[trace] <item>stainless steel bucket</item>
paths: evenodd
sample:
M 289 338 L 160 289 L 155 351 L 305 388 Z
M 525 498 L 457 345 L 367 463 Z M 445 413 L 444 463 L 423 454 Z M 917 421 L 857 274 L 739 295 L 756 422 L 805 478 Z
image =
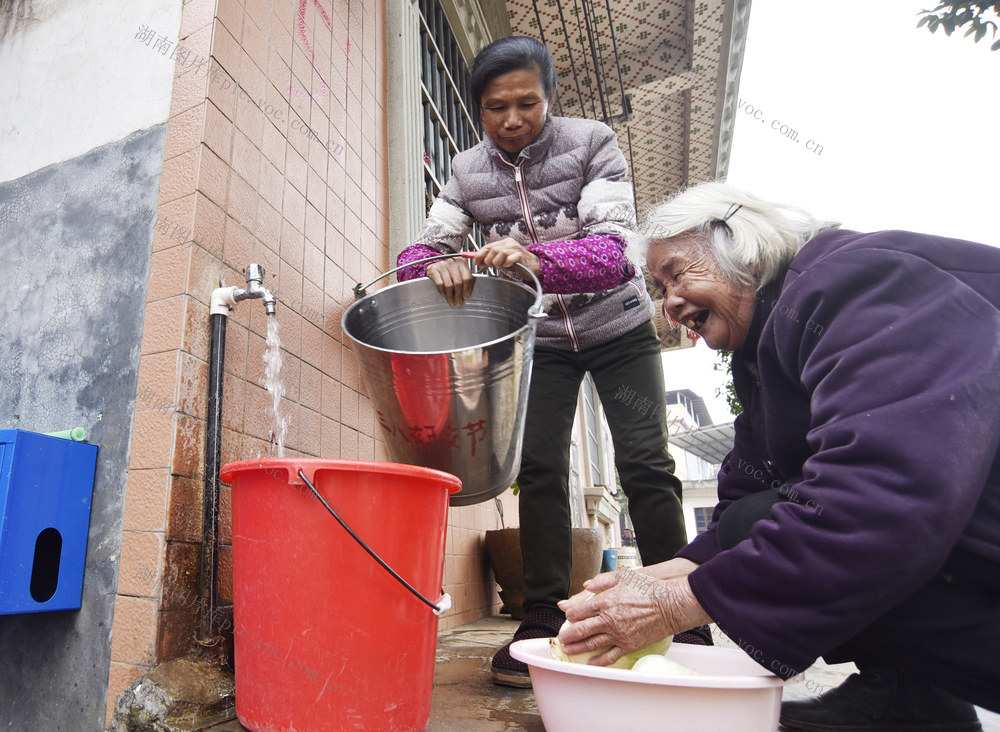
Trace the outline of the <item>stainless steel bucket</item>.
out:
M 449 499 L 452 506 L 475 504 L 497 496 L 512 484 L 519 467 L 537 318 L 544 317 L 541 304 L 541 285 L 528 269 L 536 290 L 511 280 L 475 274 L 473 293 L 461 306 L 451 308 L 426 276 L 388 286 L 372 294 L 364 294 L 371 283 L 354 287 L 358 300 L 343 313 L 343 331 L 359 361 L 361 373 L 393 461 L 438 469 L 459 477 L 463 487 Z M 422 263 L 459 255 L 441 255 L 407 265 Z M 381 279 L 403 268 L 399 266 L 376 279 Z

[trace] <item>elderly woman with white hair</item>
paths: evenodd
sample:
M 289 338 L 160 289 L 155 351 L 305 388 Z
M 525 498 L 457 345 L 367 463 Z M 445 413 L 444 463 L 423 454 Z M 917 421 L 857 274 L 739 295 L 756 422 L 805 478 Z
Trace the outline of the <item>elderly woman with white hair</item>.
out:
M 588 591 L 560 604 L 573 624 L 559 634 L 568 654 L 607 649 L 591 663 L 605 664 L 679 630 L 711 621 L 770 672 L 787 679 L 807 668 L 821 655 L 830 663 L 853 661 L 860 671 L 820 698 L 783 704 L 781 722 L 791 730 L 980 730 L 973 703 L 1000 712 L 1000 249 L 970 242 L 901 231 L 861 233 L 837 229 L 796 210 L 773 205 L 722 183 L 706 183 L 682 192 L 653 210 L 644 229 L 648 270 L 663 292 L 665 314 L 701 335 L 711 348 L 732 351 L 734 383 L 744 411 L 736 418 L 734 446 L 718 473 L 719 502 L 709 528 L 669 561 L 634 572 L 600 575 L 587 584 Z

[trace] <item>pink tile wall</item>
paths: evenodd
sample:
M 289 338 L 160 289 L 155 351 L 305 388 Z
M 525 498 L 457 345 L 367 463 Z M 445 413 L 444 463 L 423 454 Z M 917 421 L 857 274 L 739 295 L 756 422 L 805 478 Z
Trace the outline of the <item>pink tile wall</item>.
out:
M 501 522 L 500 514 L 493 500 L 469 506 L 451 508 L 449 512 L 449 523 L 447 531 L 444 582 L 444 590 L 452 596 L 453 608 L 441 616 L 438 628 L 445 629 L 461 625 L 499 612 L 501 604 L 484 549 L 484 534 L 488 530 L 517 526 L 517 498 L 508 490 L 499 497 L 503 507 L 503 526 Z
M 180 42 L 192 53 L 176 65 L 142 345 L 109 680 L 108 716 L 120 691 L 154 664 L 190 651 L 197 631 L 197 562 L 201 532 L 211 293 L 218 285 L 244 285 L 246 264 L 257 261 L 266 269 L 265 285 L 276 295 L 283 353 L 283 414 L 290 419 L 285 454 L 386 461 L 387 453 L 353 353 L 344 345 L 339 322 L 357 281 L 369 281 L 389 268 L 388 248 L 386 32 L 383 2 L 362 0 L 191 0 L 184 4 Z M 276 454 L 271 442 L 270 397 L 262 386 L 266 323 L 263 305 L 251 300 L 233 309 L 227 324 L 223 410 L 222 463 Z M 500 605 L 483 553 L 483 532 L 502 526 L 493 500 L 478 505 L 452 509 L 448 527 L 444 582 L 455 603 L 439 624 L 446 629 L 497 612 Z M 231 600 L 231 491 L 223 485 L 220 508 L 219 592 L 225 602 Z M 507 527 L 516 525 L 516 499 L 508 492 L 502 498 Z
M 109 684 L 109 717 L 118 693 L 154 664 L 189 651 L 197 628 L 197 558 L 200 539 L 211 293 L 216 286 L 245 283 L 245 265 L 256 261 L 266 268 L 265 284 L 277 297 L 284 363 L 282 412 L 291 420 L 285 454 L 381 460 L 386 454 L 353 357 L 342 345 L 339 323 L 344 308 L 353 301 L 352 285 L 388 269 L 387 237 L 385 24 L 383 3 L 364 0 L 189 0 L 184 5 L 179 43 L 192 53 L 176 65 L 142 346 Z M 264 308 L 252 300 L 237 307 L 228 320 L 223 408 L 223 462 L 272 455 L 269 397 L 263 388 Z M 225 601 L 231 593 L 230 491 L 224 486 L 221 504 L 219 590 Z

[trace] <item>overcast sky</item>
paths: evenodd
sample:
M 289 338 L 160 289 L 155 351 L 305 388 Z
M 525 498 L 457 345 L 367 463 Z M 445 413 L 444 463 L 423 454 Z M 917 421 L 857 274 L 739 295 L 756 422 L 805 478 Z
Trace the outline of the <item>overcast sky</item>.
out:
M 936 7 L 937 3 L 908 0 L 754 0 L 739 92 L 739 104 L 728 181 L 764 198 L 796 205 L 855 230 L 904 229 L 974 240 L 1000 246 L 1000 93 L 1000 51 L 990 52 L 990 36 L 977 44 L 957 31 L 950 37 L 915 27 L 920 9 Z M 691 388 L 705 398 L 715 423 L 732 419 L 714 393 L 723 380 L 711 367 L 716 355 L 701 343 L 695 348 L 664 355 L 667 388 Z

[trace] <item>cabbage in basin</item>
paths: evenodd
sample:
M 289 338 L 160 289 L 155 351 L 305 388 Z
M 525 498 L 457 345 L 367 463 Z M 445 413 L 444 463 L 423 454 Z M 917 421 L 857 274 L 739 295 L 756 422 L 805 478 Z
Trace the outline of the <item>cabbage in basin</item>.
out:
M 635 652 L 627 654 L 608 666 L 609 668 L 630 669 L 642 657 L 653 654 L 662 656 L 670 646 L 671 636 L 661 640 Z M 581 654 L 567 655 L 563 650 L 562 643 L 556 638 L 550 638 L 551 655 L 557 660 L 585 664 L 593 657 L 602 654 L 606 649 Z M 570 627 L 572 623 L 567 620 L 561 628 L 560 632 Z

